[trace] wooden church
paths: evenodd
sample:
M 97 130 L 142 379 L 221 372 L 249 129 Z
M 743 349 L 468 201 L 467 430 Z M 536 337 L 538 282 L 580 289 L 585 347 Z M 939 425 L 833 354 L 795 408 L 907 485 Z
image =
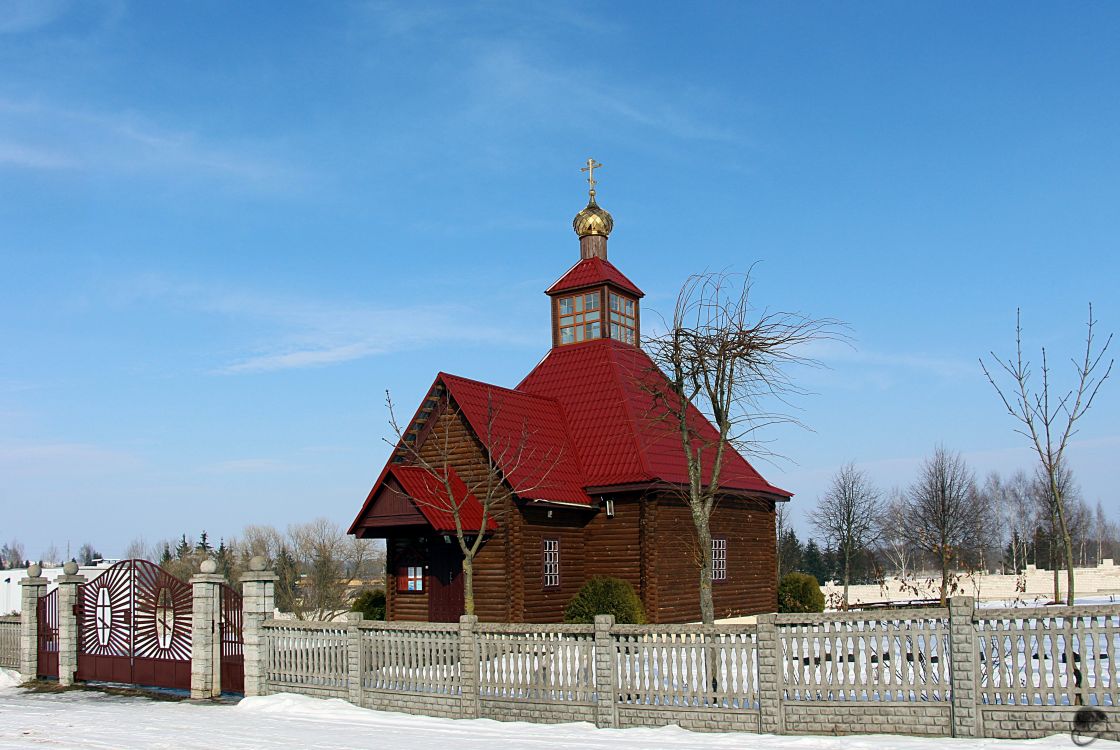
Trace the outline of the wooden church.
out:
M 483 622 L 561 622 L 565 605 L 591 576 L 608 575 L 628 580 L 638 592 L 650 623 L 674 623 L 700 620 L 696 534 L 682 490 L 688 477 L 678 430 L 660 417 L 656 395 L 665 378 L 640 346 L 642 291 L 607 258 L 607 242 L 614 220 L 595 200 L 594 162 L 589 160 L 590 201 L 572 222 L 580 245 L 580 259 L 546 290 L 551 314 L 551 348 L 539 364 L 511 389 L 440 372 L 409 425 L 399 425 L 402 438 L 369 493 L 349 532 L 363 538 L 385 538 L 387 549 L 387 620 L 456 621 L 464 608 L 463 562 L 456 522 L 470 544 L 478 543 L 472 566 L 475 612 Z M 768 483 L 744 458 L 730 450 L 720 477 L 723 494 L 712 516 L 713 596 L 717 618 L 776 610 L 775 503 L 789 500 L 791 494 Z M 714 441 L 717 433 L 698 411 L 692 410 L 693 428 Z

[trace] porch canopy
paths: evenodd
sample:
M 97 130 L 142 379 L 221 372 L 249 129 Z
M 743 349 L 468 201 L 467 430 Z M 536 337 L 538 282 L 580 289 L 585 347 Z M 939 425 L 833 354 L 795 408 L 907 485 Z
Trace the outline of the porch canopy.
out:
M 384 538 L 392 532 L 408 529 L 414 531 L 429 530 L 439 533 L 456 533 L 454 513 L 457 507 L 461 525 L 465 533 L 473 535 L 478 533 L 482 525 L 483 511 L 482 505 L 451 466 L 435 469 L 441 473 L 446 472 L 447 481 L 423 467 L 389 463 L 367 497 L 362 512 L 350 530 L 361 538 Z M 493 517 L 487 517 L 486 531 L 491 532 L 498 529 Z M 448 495 L 448 484 L 453 494 Z

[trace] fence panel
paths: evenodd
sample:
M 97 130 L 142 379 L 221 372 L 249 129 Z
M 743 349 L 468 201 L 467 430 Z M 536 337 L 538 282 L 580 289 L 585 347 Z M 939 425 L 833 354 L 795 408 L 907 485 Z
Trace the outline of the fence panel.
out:
M 403 627 L 388 625 L 363 624 L 361 628 L 362 670 L 362 689 L 449 695 L 460 694 L 459 641 L 457 629 L 451 629 L 445 624 L 424 625 L 412 624 Z
M 594 701 L 594 627 L 587 625 L 547 625 L 529 629 L 522 625 L 480 625 L 478 635 L 479 660 L 479 697 L 589 704 Z
M 20 617 L 2 616 L 0 620 L 0 667 L 8 668 L 16 670 L 20 669 Z
M 621 704 L 740 709 L 758 709 L 758 697 L 755 626 L 691 626 L 614 626 L 611 631 L 615 643 L 618 694 Z
M 1081 605 L 1074 607 L 987 609 L 977 610 L 975 617 L 979 657 L 979 678 L 978 701 L 990 705 L 1078 706 L 1120 706 L 1120 691 L 1116 688 L 1120 674 L 1120 611 L 1114 606 Z
M 782 698 L 787 701 L 911 702 L 949 700 L 950 674 L 948 613 L 943 608 L 876 612 L 794 615 L 777 615 L 776 620 L 780 647 L 779 670 L 784 686 Z
M 348 684 L 348 643 L 346 625 L 338 623 L 294 622 L 271 620 L 266 622 L 262 631 L 265 642 L 264 652 L 266 661 L 264 672 L 266 681 L 275 689 L 301 688 L 324 692 L 346 691 Z

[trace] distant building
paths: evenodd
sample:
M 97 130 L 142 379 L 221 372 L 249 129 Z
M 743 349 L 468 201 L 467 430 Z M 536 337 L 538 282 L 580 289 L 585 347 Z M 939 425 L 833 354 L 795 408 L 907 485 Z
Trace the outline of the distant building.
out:
M 607 239 L 614 225 L 611 215 L 596 204 L 593 180 L 590 201 L 572 222 L 580 243 L 580 259 L 547 290 L 551 313 L 551 351 L 513 390 L 440 372 L 404 434 L 429 463 L 451 455 L 447 469 L 460 498 L 492 461 L 500 472 L 503 493 L 498 515 L 487 524 L 487 537 L 474 563 L 475 612 L 484 621 L 556 622 L 562 619 L 564 606 L 592 575 L 609 575 L 629 580 L 642 599 L 650 622 L 680 622 L 700 619 L 694 524 L 680 490 L 689 481 L 678 426 L 665 422 L 655 394 L 664 390 L 664 377 L 640 346 L 640 302 L 644 293 L 607 259 Z M 361 537 L 387 539 L 387 619 L 453 622 L 463 611 L 462 560 L 451 515 L 441 508 L 441 483 L 410 459 L 411 451 L 398 447 L 377 479 L 349 531 Z M 716 617 L 772 611 L 776 608 L 775 503 L 788 500 L 791 494 L 768 483 L 743 457 L 729 450 L 719 480 L 724 494 L 712 518 Z M 464 527 L 480 529 L 482 505 L 472 495 L 462 507 Z M 719 435 L 698 411 L 691 412 L 688 425 L 707 441 Z

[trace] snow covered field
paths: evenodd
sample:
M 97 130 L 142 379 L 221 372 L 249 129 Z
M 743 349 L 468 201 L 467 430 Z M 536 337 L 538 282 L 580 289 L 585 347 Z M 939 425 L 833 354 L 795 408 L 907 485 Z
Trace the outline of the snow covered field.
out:
M 751 734 L 697 734 L 674 727 L 655 729 L 599 730 L 588 724 L 543 725 L 482 720 L 450 720 L 364 710 L 341 701 L 286 695 L 246 699 L 235 705 L 205 705 L 116 697 L 88 691 L 36 695 L 16 688 L 15 673 L 0 669 L 0 749 L 53 747 L 125 750 L 201 747 L 233 750 L 383 748 L 453 747 L 457 750 L 494 750 L 498 748 L 568 748 L 613 750 L 758 748 L 762 750 L 880 750 L 887 747 L 902 750 L 932 750 L 942 748 L 965 750 L 1026 748 L 1045 750 L 1073 747 L 1068 735 L 1028 741 L 926 739 L 874 736 L 836 738 L 759 736 Z M 1120 743 L 1098 741 L 1093 747 L 1116 748 Z

